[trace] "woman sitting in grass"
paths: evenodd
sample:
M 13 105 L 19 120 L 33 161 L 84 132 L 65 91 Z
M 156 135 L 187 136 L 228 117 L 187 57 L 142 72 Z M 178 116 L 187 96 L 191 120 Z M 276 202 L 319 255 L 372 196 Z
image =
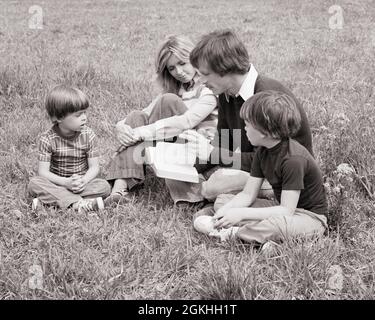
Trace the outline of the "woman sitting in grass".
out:
M 156 69 L 158 80 L 164 91 L 152 101 L 150 105 L 141 111 L 133 111 L 123 120 L 118 122 L 116 126 L 116 135 L 121 144 L 120 150 L 111 161 L 107 178 L 114 185 L 111 194 L 105 201 L 106 206 L 126 201 L 131 190 L 145 180 L 143 161 L 134 158 L 138 145 L 143 141 L 159 140 L 177 136 L 187 129 L 195 129 L 204 134 L 209 139 L 213 137 L 217 122 L 217 101 L 212 92 L 199 81 L 199 76 L 189 61 L 189 55 L 194 46 L 190 40 L 182 36 L 169 36 L 160 48 L 156 60 Z M 192 184 L 178 181 L 166 180 L 167 185 L 175 202 L 182 200 L 190 202 L 195 202 L 203 200 L 199 190 L 199 184 Z

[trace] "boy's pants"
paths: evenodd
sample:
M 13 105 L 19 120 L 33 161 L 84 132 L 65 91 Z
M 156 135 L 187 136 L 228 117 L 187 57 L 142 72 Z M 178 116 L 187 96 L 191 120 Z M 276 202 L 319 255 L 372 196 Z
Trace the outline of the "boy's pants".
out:
M 274 217 L 263 220 L 241 222 L 238 226 L 240 227 L 236 235 L 239 238 L 245 241 L 250 242 L 264 243 L 270 240 L 278 242 L 291 238 L 299 236 L 303 236 L 307 237 L 315 235 L 322 236 L 327 227 L 327 219 L 324 215 L 320 215 L 304 209 L 297 208 L 294 214 L 290 216 L 286 216 Z M 214 215 L 215 212 L 232 199 L 235 196 L 231 194 L 222 194 L 217 197 L 212 210 L 203 209 L 199 211 L 194 215 L 194 219 L 201 215 Z M 258 197 L 251 207 L 256 208 L 261 208 L 275 206 L 280 204 L 274 200 L 259 199 Z
M 44 204 L 49 205 L 57 206 L 61 208 L 67 208 L 74 203 L 78 202 L 83 198 L 92 198 L 101 197 L 106 198 L 110 193 L 111 188 L 109 184 L 106 180 L 98 178 L 94 179 L 87 184 L 84 190 L 80 193 L 74 193 L 65 188 L 66 187 L 59 186 L 51 182 L 46 178 L 40 176 L 36 176 L 31 178 L 28 186 L 28 190 L 31 196 L 36 197 Z

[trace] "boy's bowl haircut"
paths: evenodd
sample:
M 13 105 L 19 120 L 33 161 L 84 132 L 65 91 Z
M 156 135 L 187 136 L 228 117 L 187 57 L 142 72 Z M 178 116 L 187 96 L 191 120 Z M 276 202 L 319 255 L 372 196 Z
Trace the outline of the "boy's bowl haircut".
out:
M 276 139 L 283 139 L 291 137 L 297 133 L 301 126 L 301 116 L 294 100 L 288 95 L 279 91 L 267 90 L 258 93 L 249 98 L 242 106 L 240 112 L 240 117 L 246 121 L 251 123 L 255 128 L 264 134 Z
M 46 97 L 46 101 L 45 105 L 47 112 L 49 116 L 52 120 L 61 119 L 72 113 L 87 109 L 89 106 L 89 102 L 87 97 L 82 91 L 77 88 L 65 85 L 58 85 L 51 90 Z

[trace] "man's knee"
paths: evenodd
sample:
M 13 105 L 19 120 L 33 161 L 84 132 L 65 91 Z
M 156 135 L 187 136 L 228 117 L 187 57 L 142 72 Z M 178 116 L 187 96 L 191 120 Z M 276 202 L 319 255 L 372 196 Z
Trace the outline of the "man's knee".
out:
M 216 185 L 211 182 L 210 183 L 210 179 L 202 183 L 202 186 L 201 193 L 204 198 L 209 200 L 213 200 L 216 198 L 218 189 L 214 186 Z
M 262 244 L 270 240 L 276 241 L 280 241 L 284 238 L 282 230 L 280 225 L 280 221 L 277 219 L 270 218 L 257 222 L 247 223 L 240 228 L 237 234 L 239 238 L 247 242 L 254 242 Z
M 243 190 L 249 177 L 249 173 L 244 171 L 224 168 L 220 168 L 213 173 L 207 181 L 202 184 L 202 194 L 205 198 L 210 199 L 214 199 L 220 194 L 226 193 L 228 194 L 230 193 L 235 194 Z

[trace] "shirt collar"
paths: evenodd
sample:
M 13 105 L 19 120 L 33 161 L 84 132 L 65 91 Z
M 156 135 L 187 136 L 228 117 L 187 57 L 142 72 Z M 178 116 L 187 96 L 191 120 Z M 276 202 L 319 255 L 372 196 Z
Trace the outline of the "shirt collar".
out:
M 241 96 L 244 101 L 245 101 L 254 95 L 255 84 L 258 76 L 258 73 L 254 66 L 251 63 L 250 68 L 250 69 L 247 75 L 247 76 L 241 86 L 241 87 L 239 91 L 235 96 L 236 97 Z M 225 95 L 227 102 L 229 102 L 229 96 L 226 92 Z
M 193 78 L 190 82 L 182 85 L 182 86 L 186 92 L 187 91 L 192 90 L 198 83 L 200 77 L 199 77 L 198 73 L 196 73 Z
M 55 124 L 54 124 L 52 128 L 55 133 L 59 136 L 64 139 L 71 140 L 77 138 L 80 134 L 82 132 L 78 131 L 73 134 L 69 136 L 65 136 L 62 132 L 60 128 L 57 123 Z

